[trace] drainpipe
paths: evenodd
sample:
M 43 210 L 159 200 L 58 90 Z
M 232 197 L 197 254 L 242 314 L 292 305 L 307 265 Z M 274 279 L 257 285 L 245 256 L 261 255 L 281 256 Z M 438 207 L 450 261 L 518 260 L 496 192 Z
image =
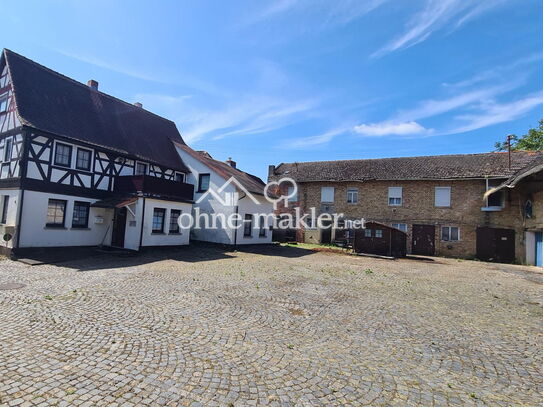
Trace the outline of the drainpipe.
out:
M 146 200 L 144 196 L 143 199 L 143 203 L 142 214 L 140 232 L 139 250 L 141 250 L 143 237 L 144 215 L 145 217 L 145 206 Z
M 18 212 L 16 230 L 16 242 L 14 242 L 13 249 L 18 249 L 20 245 L 20 237 L 22 226 L 22 215 L 25 191 L 24 186 L 24 181 L 26 178 L 27 172 L 27 168 L 29 141 L 29 135 L 27 131 L 23 130 L 23 141 L 22 157 L 20 157 L 20 187 L 21 193 L 18 205 Z
M 237 220 L 236 221 L 236 227 L 234 231 L 234 247 L 238 246 L 237 245 L 237 241 L 238 227 Z M 239 213 L 239 205 L 236 205 L 235 209 L 236 219 L 237 219 L 237 214 Z M 238 202 L 242 199 L 246 197 L 247 196 L 244 192 L 244 196 L 240 198 L 238 198 Z

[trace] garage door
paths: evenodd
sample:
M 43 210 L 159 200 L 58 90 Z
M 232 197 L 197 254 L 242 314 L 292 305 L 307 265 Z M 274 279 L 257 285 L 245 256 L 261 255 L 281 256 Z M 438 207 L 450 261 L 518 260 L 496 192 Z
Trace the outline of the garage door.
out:
M 492 228 L 486 227 L 477 228 L 476 248 L 477 256 L 480 260 L 486 261 L 506 263 L 512 263 L 515 259 L 515 231 L 511 229 Z

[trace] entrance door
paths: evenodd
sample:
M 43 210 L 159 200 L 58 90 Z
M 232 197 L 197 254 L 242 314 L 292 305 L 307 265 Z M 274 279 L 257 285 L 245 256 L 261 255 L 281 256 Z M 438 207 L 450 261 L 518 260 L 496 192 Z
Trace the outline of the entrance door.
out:
M 413 225 L 412 238 L 412 253 L 418 255 L 429 255 L 431 256 L 435 254 L 435 225 Z
M 485 227 L 477 228 L 477 243 L 476 241 L 477 256 L 480 260 L 505 263 L 512 263 L 515 259 L 515 231 L 511 229 L 506 229 Z
M 115 208 L 114 218 L 113 222 L 112 239 L 112 246 L 124 248 L 124 244 L 125 234 L 127 215 L 127 211 L 126 206 L 122 208 Z
M 332 222 L 330 221 L 322 221 L 322 223 L 325 228 L 321 229 L 321 244 L 330 244 L 331 242 L 332 228 Z
M 543 233 L 541 232 L 536 232 L 535 235 L 535 265 L 540 267 L 543 266 Z

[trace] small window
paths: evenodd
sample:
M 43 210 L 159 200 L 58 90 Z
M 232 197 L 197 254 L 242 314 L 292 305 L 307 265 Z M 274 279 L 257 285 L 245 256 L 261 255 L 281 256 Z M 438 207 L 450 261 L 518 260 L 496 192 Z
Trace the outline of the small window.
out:
M 347 191 L 347 203 L 354 204 L 358 202 L 358 189 L 356 188 L 349 188 Z
M 333 203 L 334 201 L 334 187 L 322 187 L 321 190 L 321 202 L 326 203 Z
M 135 171 L 135 175 L 146 175 L 147 173 L 147 164 L 139 162 L 136 163 Z
M 450 207 L 451 205 L 451 188 L 449 187 L 435 187 L 435 206 L 438 207 Z
M 290 185 L 287 189 L 287 194 L 289 203 L 290 202 L 296 202 L 298 201 L 298 197 L 297 190 L 295 194 L 294 191 L 295 187 L 291 186 Z
M 185 178 L 184 173 L 177 172 L 176 171 L 174 180 L 177 182 L 184 182 Z
M 2 113 L 7 112 L 8 108 L 8 99 L 7 95 L 4 95 L 0 96 L 0 113 Z
M 181 214 L 181 210 L 173 209 L 170 211 L 169 232 L 171 234 L 179 234 L 180 232 L 180 228 L 178 222 L 178 220 Z
M 2 205 L 2 210 L 0 223 L 5 224 L 7 223 L 7 219 L 9 206 L 9 195 L 5 195 L 3 196 Z
M 198 191 L 199 192 L 204 192 L 208 190 L 210 185 L 210 174 L 199 174 Z
M 4 152 L 4 162 L 10 161 L 12 157 L 12 151 L 13 139 L 10 137 L 9 137 L 5 139 Z
M 72 146 L 60 143 L 56 143 L 54 162 L 55 165 L 66 167 L 70 167 L 71 165 Z
M 244 226 L 244 237 L 251 237 L 252 235 L 252 231 L 253 215 L 249 214 L 247 214 L 245 215 Z
M 389 187 L 388 190 L 388 202 L 389 206 L 401 206 L 402 204 L 402 187 Z
M 154 208 L 153 212 L 152 229 L 152 233 L 164 233 L 164 227 L 165 209 L 163 208 Z
M 46 227 L 64 227 L 66 207 L 67 201 L 63 200 L 53 199 L 49 199 L 48 204 L 48 208 L 46 222 Z
M 376 229 L 375 232 L 375 237 L 378 238 L 382 238 L 382 230 L 378 229 Z
M 266 237 L 266 219 L 264 215 L 262 215 L 260 216 L 259 227 L 259 237 Z
M 72 223 L 72 228 L 88 228 L 89 212 L 90 204 L 87 202 L 74 201 L 74 205 Z
M 459 241 L 459 227 L 445 226 L 441 228 L 441 240 L 443 241 L 452 242 Z
M 88 171 L 90 171 L 91 167 L 91 157 L 92 153 L 91 151 L 86 149 L 79 148 L 77 149 L 76 162 L 76 169 Z
M 372 237 L 372 230 L 370 229 L 365 229 L 364 232 L 364 236 L 367 237 Z
M 404 232 L 407 232 L 407 224 L 403 223 L 392 223 L 391 225 L 392 227 L 400 230 Z
M 503 189 L 491 194 L 487 198 L 487 207 L 501 208 L 505 208 L 505 193 Z M 489 190 L 500 185 L 503 181 L 501 180 L 487 179 L 487 186 L 486 190 Z

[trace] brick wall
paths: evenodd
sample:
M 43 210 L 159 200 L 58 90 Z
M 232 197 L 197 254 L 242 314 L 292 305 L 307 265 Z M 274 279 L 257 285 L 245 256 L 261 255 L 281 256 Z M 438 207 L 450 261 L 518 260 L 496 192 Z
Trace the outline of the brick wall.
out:
M 328 209 L 332 212 L 343 213 L 350 219 L 362 218 L 387 224 L 396 223 L 406 223 L 408 227 L 408 253 L 411 249 L 413 224 L 436 225 L 435 247 L 436 255 L 467 258 L 474 257 L 476 253 L 476 229 L 480 226 L 503 228 L 512 228 L 516 230 L 516 250 L 517 260 L 521 261 L 524 256 L 524 230 L 522 216 L 524 197 L 515 190 L 506 190 L 505 207 L 499 212 L 484 212 L 480 210 L 484 205 L 483 196 L 486 184 L 484 179 L 477 180 L 453 181 L 403 181 L 399 182 L 381 181 L 333 183 L 327 182 L 299 183 L 298 204 L 305 212 L 311 207 L 321 208 L 321 187 L 330 186 L 335 188 L 334 204 Z M 435 207 L 435 187 L 451 187 L 451 206 L 447 208 Z M 457 226 L 460 230 L 460 242 L 441 242 L 441 226 Z M 388 187 L 403 187 L 403 201 L 401 206 L 388 206 Z M 301 233 L 300 239 L 316 243 L 320 237 L 318 229 Z M 347 204 L 347 188 L 358 188 L 358 202 L 354 204 Z

